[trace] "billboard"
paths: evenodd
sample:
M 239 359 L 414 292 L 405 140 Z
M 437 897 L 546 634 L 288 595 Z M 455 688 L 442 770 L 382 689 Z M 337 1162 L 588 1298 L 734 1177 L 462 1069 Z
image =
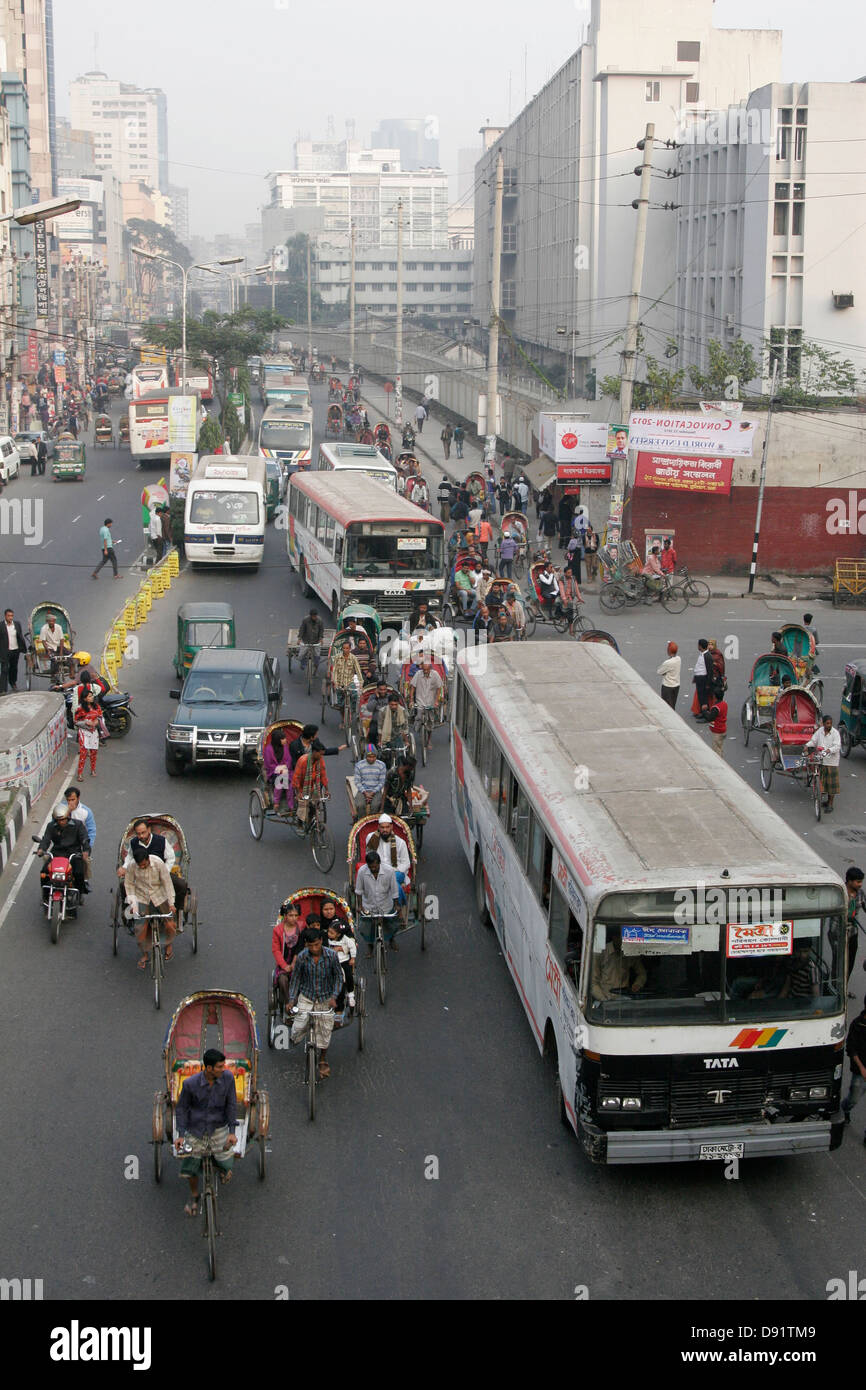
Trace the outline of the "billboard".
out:
M 35 277 L 36 289 L 36 318 L 47 318 L 49 311 L 49 282 L 46 233 L 44 221 L 37 221 L 34 225 L 34 242 L 36 273 Z
M 193 452 L 196 447 L 198 404 L 198 398 L 194 395 L 168 396 L 168 442 L 173 452 Z
M 629 446 L 641 450 L 655 450 L 678 456 L 751 457 L 753 452 L 755 422 L 725 416 L 706 414 L 681 415 L 646 412 L 632 412 L 629 422 Z
M 634 486 L 657 489 L 726 495 L 730 495 L 733 464 L 733 458 L 701 457 L 686 457 L 643 451 L 638 453 Z
M 556 479 L 558 484 L 563 485 L 582 482 L 610 482 L 611 474 L 611 464 L 606 459 L 599 462 L 557 464 Z
M 539 438 L 541 452 L 556 463 L 603 463 L 606 459 L 608 432 L 609 426 L 605 423 L 595 423 L 562 415 L 553 415 L 541 413 L 539 417 Z

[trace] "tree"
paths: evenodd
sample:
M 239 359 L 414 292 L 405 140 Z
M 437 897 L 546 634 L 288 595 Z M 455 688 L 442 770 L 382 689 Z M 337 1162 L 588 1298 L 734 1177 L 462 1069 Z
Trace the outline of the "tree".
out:
M 776 399 L 782 405 L 827 405 L 835 401 L 847 404 L 855 403 L 858 390 L 858 375 L 853 363 L 813 341 L 792 342 L 789 334 L 787 346 L 787 363 L 783 357 L 785 345 L 777 339 L 786 330 L 777 330 L 764 345 L 771 372 L 774 360 L 778 361 L 780 376 L 777 382 Z
M 668 409 L 674 405 L 680 395 L 685 376 L 685 368 L 674 369 L 665 367 L 652 355 L 646 354 L 644 379 L 636 378 L 633 385 L 632 404 L 634 409 L 641 410 L 653 407 Z M 611 374 L 601 380 L 601 394 L 619 400 L 621 392 L 622 377 Z M 668 338 L 664 356 L 669 359 L 676 357 L 678 350 L 676 340 Z M 644 344 L 644 334 L 638 331 L 638 354 L 642 351 Z
M 707 372 L 703 372 L 697 367 L 691 365 L 688 369 L 691 385 L 705 399 L 739 399 L 744 390 L 760 373 L 759 363 L 754 350 L 750 344 L 739 337 L 726 349 L 719 341 L 710 339 L 707 345 L 709 366 Z

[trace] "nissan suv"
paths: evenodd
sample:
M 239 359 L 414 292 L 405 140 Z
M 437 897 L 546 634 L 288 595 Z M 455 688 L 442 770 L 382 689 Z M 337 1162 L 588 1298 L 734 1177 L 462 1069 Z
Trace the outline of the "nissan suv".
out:
M 181 775 L 185 768 L 209 764 L 247 768 L 254 768 L 259 739 L 264 729 L 278 718 L 282 697 L 282 689 L 279 662 L 264 652 L 221 648 L 201 650 L 196 654 L 181 690 L 171 690 L 171 698 L 179 700 L 177 714 L 166 730 L 165 755 L 166 770 L 171 777 Z

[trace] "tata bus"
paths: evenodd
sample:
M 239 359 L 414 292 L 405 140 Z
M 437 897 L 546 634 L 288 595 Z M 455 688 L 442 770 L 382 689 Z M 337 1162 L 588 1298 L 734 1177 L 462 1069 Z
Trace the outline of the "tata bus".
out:
M 374 479 L 350 470 L 339 472 L 296 472 L 290 479 L 287 500 L 287 551 L 292 568 L 301 575 L 307 595 L 317 594 L 335 618 L 350 600 L 375 605 L 384 623 L 399 625 L 423 597 L 434 612 L 441 612 L 444 594 L 445 545 L 443 524 Z
M 394 467 L 375 446 L 350 442 L 342 443 L 324 442 L 319 445 L 313 468 L 317 471 L 354 471 L 375 479 L 396 492 L 398 475 Z
M 478 915 L 495 933 L 539 1049 L 548 1059 L 562 1118 L 575 1130 L 589 1159 L 610 1164 L 726 1160 L 836 1149 L 844 1135 L 840 1099 L 846 1025 L 846 894 L 839 876 L 704 742 L 611 647 L 591 643 L 524 643 L 471 648 L 458 655 L 453 709 L 452 804 L 460 842 L 474 877 Z
M 261 458 L 277 458 L 285 473 L 310 468 L 313 437 L 313 412 L 311 407 L 293 407 L 276 404 L 267 407 L 261 418 L 258 435 L 258 451 Z
M 166 387 L 133 400 L 129 405 L 130 449 L 132 458 L 141 466 L 149 463 L 164 464 L 170 462 L 172 451 L 191 453 L 196 450 L 201 419 L 201 410 L 197 394 L 178 388 Z
M 184 538 L 186 555 L 190 564 L 214 564 L 258 567 L 263 557 L 266 521 L 266 461 L 255 456 L 204 455 L 198 461 L 193 471 L 185 501 Z

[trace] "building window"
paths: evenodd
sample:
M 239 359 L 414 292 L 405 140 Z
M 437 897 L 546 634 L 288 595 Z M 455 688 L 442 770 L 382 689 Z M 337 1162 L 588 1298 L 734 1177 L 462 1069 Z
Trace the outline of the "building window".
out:
M 387 290 L 391 292 L 396 292 L 398 287 L 396 282 L 392 283 L 388 283 L 386 286 Z
M 802 350 L 802 329 L 789 329 L 787 336 L 787 350 L 786 373 L 789 380 L 798 381 L 800 377 Z
M 778 108 L 777 113 L 777 139 L 776 158 L 780 161 L 789 159 L 791 148 L 791 126 L 792 108 Z
M 501 286 L 502 296 L 502 309 L 516 309 L 516 281 L 504 281 Z
M 795 160 L 801 161 L 805 157 L 806 139 L 807 109 L 798 109 L 796 112 L 796 122 L 794 156 Z
M 773 231 L 775 236 L 785 236 L 788 232 L 788 217 L 790 185 L 786 183 L 775 183 L 774 223 Z
M 405 291 L 409 293 L 418 293 L 418 284 L 415 282 L 405 282 L 404 287 Z
M 700 62 L 700 50 L 701 46 L 699 41 L 679 41 L 677 44 L 677 61 L 692 62 Z
M 695 82 L 686 82 L 686 95 L 685 97 L 687 105 L 699 102 L 700 84 Z
M 375 271 L 382 271 L 384 268 L 384 263 L 371 263 L 368 269 Z
M 440 283 L 438 287 L 440 293 L 448 293 L 452 292 L 454 286 L 450 283 Z
M 406 262 L 404 266 L 405 270 L 417 271 L 418 267 L 417 263 Z
M 391 271 L 397 271 L 397 262 L 394 263 L 388 263 L 387 269 Z
M 504 224 L 502 231 L 503 236 L 502 245 L 503 254 L 511 254 L 517 252 L 517 228 L 515 224 Z
M 437 269 L 435 263 L 423 263 L 421 266 L 422 271 L 427 272 L 433 272 Z
M 791 231 L 792 236 L 802 236 L 804 225 L 804 210 L 805 188 L 804 183 L 793 183 L 793 197 Z
M 649 103 L 656 103 L 660 101 L 660 80 L 650 80 L 646 82 L 645 91 L 645 100 Z
M 441 272 L 450 271 L 452 270 L 452 263 L 442 263 L 439 268 Z

